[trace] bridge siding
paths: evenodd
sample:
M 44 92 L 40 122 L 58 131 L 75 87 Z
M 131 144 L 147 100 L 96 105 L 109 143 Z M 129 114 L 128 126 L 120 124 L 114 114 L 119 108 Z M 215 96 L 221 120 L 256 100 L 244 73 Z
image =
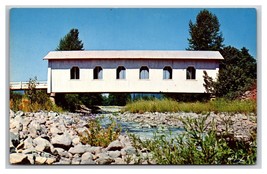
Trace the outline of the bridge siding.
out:
M 51 68 L 51 73 L 48 73 L 48 77 L 51 81 L 51 86 L 48 80 L 48 91 L 57 93 L 62 92 L 135 92 L 162 92 L 185 93 L 203 93 L 205 90 L 203 86 L 203 70 L 207 71 L 208 75 L 215 79 L 219 69 L 219 64 L 218 60 L 133 60 L 129 59 L 121 60 L 105 60 L 102 59 L 98 60 L 49 60 L 49 65 Z M 139 80 L 139 68 L 142 66 L 149 66 L 149 79 L 145 80 Z M 193 65 L 196 69 L 196 80 L 186 80 L 186 68 Z M 173 79 L 169 80 L 163 80 L 163 68 L 170 65 L 173 69 Z M 80 69 L 80 79 L 70 80 L 70 68 L 77 65 Z M 100 65 L 103 69 L 103 79 L 95 80 L 93 78 L 93 68 Z M 126 79 L 116 79 L 116 68 L 123 65 L 126 69 Z

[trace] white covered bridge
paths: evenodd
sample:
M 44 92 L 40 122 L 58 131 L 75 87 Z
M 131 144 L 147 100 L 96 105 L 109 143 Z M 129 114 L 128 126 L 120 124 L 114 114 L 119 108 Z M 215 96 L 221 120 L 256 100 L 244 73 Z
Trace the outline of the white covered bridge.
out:
M 204 93 L 205 89 L 203 86 L 203 71 L 207 71 L 208 75 L 216 79 L 219 68 L 219 61 L 223 59 L 222 55 L 217 51 L 138 51 L 51 51 L 43 58 L 48 61 L 48 72 L 47 89 L 48 93 L 114 93 L 118 92 L 129 93 Z

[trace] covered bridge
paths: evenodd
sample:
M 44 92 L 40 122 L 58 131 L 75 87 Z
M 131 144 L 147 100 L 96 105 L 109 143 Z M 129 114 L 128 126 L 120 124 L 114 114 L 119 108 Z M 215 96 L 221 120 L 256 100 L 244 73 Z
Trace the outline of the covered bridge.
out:
M 47 92 L 52 93 L 114 93 L 118 92 L 129 93 L 204 93 L 205 89 L 203 86 L 203 71 L 205 70 L 212 78 L 216 79 L 219 68 L 219 61 L 223 59 L 222 55 L 217 51 L 132 51 L 123 50 L 119 51 L 51 51 L 43 58 L 48 61 L 48 69 Z

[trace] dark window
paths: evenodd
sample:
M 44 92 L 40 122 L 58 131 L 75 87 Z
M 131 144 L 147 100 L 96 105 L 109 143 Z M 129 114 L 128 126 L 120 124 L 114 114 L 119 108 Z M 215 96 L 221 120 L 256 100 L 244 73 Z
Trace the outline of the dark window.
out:
M 140 69 L 139 79 L 149 79 L 149 70 L 147 66 L 142 66 Z
M 120 65 L 117 69 L 116 74 L 116 79 L 125 79 L 126 77 L 126 71 L 125 67 L 121 66 Z
M 73 79 L 79 79 L 79 68 L 75 66 L 76 67 L 72 67 L 70 71 L 70 78 Z
M 170 66 L 166 66 L 165 68 L 164 66 L 163 73 L 163 79 L 172 79 L 172 68 Z
M 196 71 L 194 67 L 188 67 L 186 71 L 186 79 L 196 79 Z
M 94 79 L 103 79 L 103 71 L 102 67 L 98 66 L 94 68 L 94 74 L 93 72 Z

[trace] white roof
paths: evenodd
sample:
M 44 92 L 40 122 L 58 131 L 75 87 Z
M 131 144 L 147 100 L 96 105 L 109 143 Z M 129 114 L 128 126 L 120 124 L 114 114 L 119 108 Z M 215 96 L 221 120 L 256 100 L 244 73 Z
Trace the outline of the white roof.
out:
M 147 50 L 121 50 L 117 51 L 113 50 L 106 50 L 104 51 L 52 51 L 47 54 L 44 58 L 45 60 L 66 59 L 212 59 L 216 60 L 219 59 L 223 59 L 222 55 L 217 51 L 179 51 Z

